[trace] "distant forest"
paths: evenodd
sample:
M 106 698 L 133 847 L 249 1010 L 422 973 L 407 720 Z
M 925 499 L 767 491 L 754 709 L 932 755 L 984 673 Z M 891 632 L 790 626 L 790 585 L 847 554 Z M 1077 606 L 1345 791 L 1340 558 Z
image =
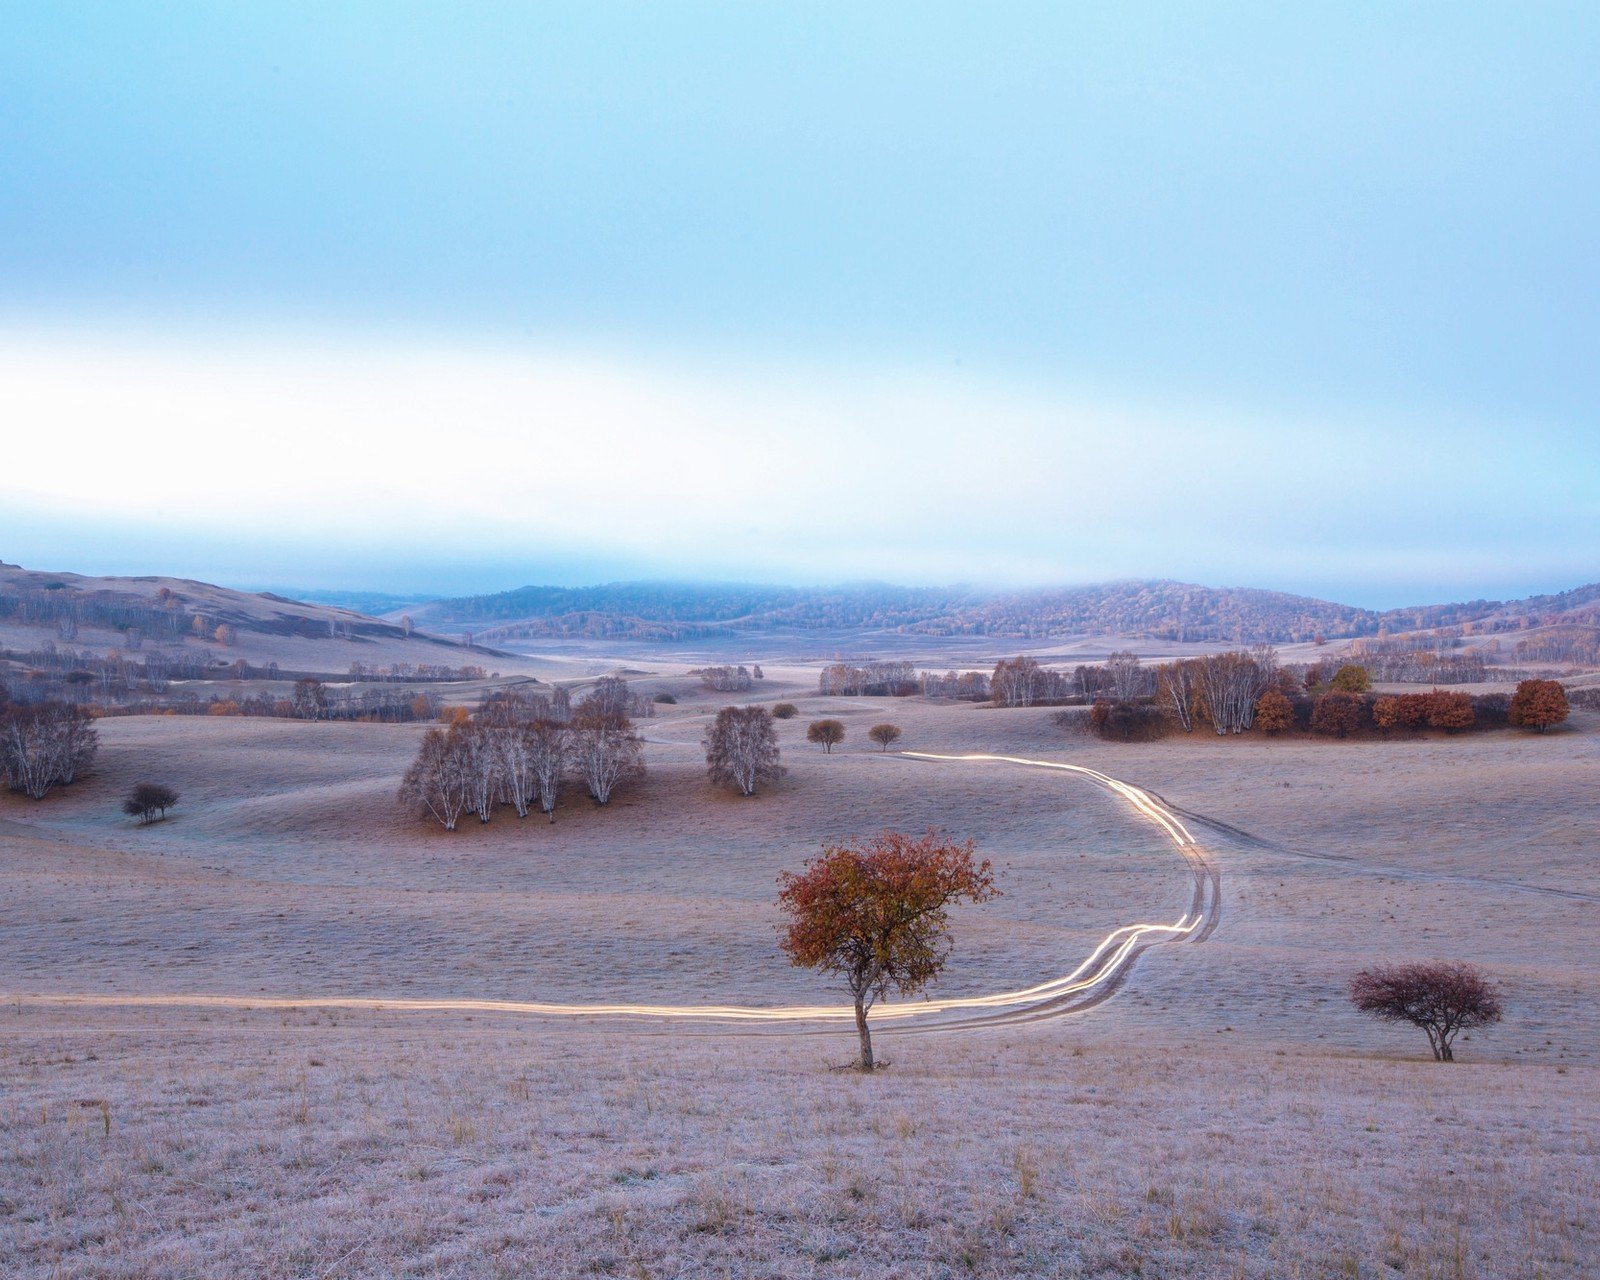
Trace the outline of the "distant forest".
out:
M 1547 623 L 1600 624 L 1600 584 L 1512 603 L 1482 600 L 1375 611 L 1292 594 L 1253 589 L 1212 588 L 1173 581 L 1128 581 L 1073 588 L 1053 588 L 997 593 L 965 588 L 907 588 L 873 583 L 827 588 L 637 582 L 579 588 L 537 587 L 437 601 L 418 610 L 419 621 L 474 626 L 481 641 L 547 637 L 601 637 L 652 640 L 711 637 L 778 628 L 878 630 L 927 635 L 1036 639 L 1065 634 L 1137 635 L 1169 640 L 1250 643 L 1345 639 L 1457 627 L 1467 634 L 1509 632 Z

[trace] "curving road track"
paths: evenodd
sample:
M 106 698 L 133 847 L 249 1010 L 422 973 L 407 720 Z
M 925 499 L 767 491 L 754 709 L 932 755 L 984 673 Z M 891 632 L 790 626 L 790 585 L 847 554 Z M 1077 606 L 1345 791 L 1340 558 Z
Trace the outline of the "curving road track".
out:
M 1019 757 L 984 754 L 943 755 L 904 751 L 899 758 L 937 763 L 996 762 L 1079 775 L 1112 793 L 1165 834 L 1187 865 L 1195 883 L 1190 908 L 1174 923 L 1137 922 L 1116 928 L 1070 973 L 1018 990 L 980 996 L 878 1004 L 872 1015 L 878 1025 L 917 1021 L 917 1029 L 946 1030 L 1038 1020 L 1085 1009 L 1108 997 L 1125 977 L 1135 958 L 1148 947 L 1168 942 L 1202 942 L 1216 926 L 1221 908 L 1220 874 L 1174 809 L 1153 793 L 1087 767 Z M 150 995 L 47 994 L 8 995 L 51 1005 L 94 1007 L 173 1007 L 259 1009 L 354 1009 L 408 1012 L 448 1011 L 505 1013 L 557 1017 L 605 1017 L 721 1023 L 796 1023 L 853 1022 L 854 1010 L 849 1005 L 737 1006 L 610 1003 L 549 1003 L 478 999 L 383 999 L 360 997 L 237 996 L 196 994 Z

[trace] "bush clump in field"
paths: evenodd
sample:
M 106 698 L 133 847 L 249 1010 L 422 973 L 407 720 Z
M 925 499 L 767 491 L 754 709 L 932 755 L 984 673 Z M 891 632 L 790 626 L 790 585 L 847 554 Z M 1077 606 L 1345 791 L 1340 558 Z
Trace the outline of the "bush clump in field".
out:
M 773 706 L 771 713 L 774 718 L 780 720 L 787 720 L 795 717 L 798 713 L 798 707 L 793 702 L 779 702 Z
M 676 697 L 669 692 L 662 691 L 654 695 L 653 700 L 656 704 L 667 705 L 676 705 L 678 701 Z
M 156 821 L 165 819 L 166 811 L 178 803 L 179 795 L 173 788 L 162 784 L 141 783 L 134 786 L 122 803 L 122 813 L 139 819 L 141 825 L 148 825 Z
M 1099 698 L 1090 707 L 1089 723 L 1092 729 L 1103 739 L 1123 742 L 1150 741 L 1166 736 L 1172 723 L 1157 706 L 1145 701 L 1113 701 Z

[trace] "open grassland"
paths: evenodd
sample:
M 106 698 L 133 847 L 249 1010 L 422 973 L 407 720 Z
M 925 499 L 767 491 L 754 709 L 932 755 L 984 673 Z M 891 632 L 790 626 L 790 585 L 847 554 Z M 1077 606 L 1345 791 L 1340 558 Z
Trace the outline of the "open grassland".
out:
M 250 1014 L 73 1018 L 24 1007 L 0 1036 L 8 1094 L 0 1108 L 0 1249 L 20 1276 L 126 1277 L 919 1276 L 1575 1277 L 1595 1274 L 1600 1108 L 1596 1069 L 1426 1063 L 1271 1052 L 1160 1033 L 1119 1041 L 1090 1026 L 1059 1022 L 988 1038 L 886 1037 L 891 1070 L 869 1079 L 827 1071 L 832 1045 L 811 1036 L 685 1037 L 474 1021 Z
M 96 776 L 39 804 L 0 797 L 0 990 L 19 994 L 0 1010 L 0 1252 L 22 1276 L 926 1275 L 1568 1277 L 1600 1271 L 1600 967 L 1591 924 L 1599 901 L 1596 724 L 1579 714 L 1576 732 L 1357 743 L 1194 737 L 1130 746 L 1062 736 L 1050 712 L 805 696 L 808 671 L 773 668 L 754 696 L 799 700 L 800 716 L 779 727 L 789 777 L 751 801 L 707 788 L 697 746 L 707 712 L 726 700 L 666 671 L 652 677 L 684 700 L 645 724 L 651 777 L 602 811 L 573 795 L 552 824 L 503 816 L 449 835 L 400 813 L 392 796 L 419 727 L 168 718 L 108 721 Z M 850 1056 L 849 1036 L 441 1015 L 62 1008 L 35 997 L 64 992 L 785 1002 L 831 998 L 825 981 L 785 966 L 775 945 L 774 877 L 834 838 L 931 824 L 980 842 L 1007 896 L 957 915 L 958 951 L 941 992 L 984 993 L 1062 974 L 1115 924 L 1181 915 L 1191 883 L 1160 836 L 1086 782 L 998 764 L 939 764 L 866 751 L 865 727 L 887 718 L 902 725 L 908 750 L 998 752 L 1080 762 L 1150 788 L 1186 811 L 1223 872 L 1222 924 L 1209 941 L 1148 952 L 1115 998 L 1071 1019 L 982 1034 L 882 1034 L 891 1071 L 867 1080 L 826 1069 Z M 1474 960 L 1505 981 L 1507 1022 L 1461 1043 L 1454 1067 L 1422 1062 L 1423 1036 L 1360 1019 L 1342 996 L 1348 974 L 1372 960 L 1435 957 Z M 167 823 L 135 829 L 115 813 L 123 789 L 146 778 L 177 786 L 184 803 Z M 827 713 L 847 721 L 847 749 L 830 757 L 803 742 L 805 721 Z

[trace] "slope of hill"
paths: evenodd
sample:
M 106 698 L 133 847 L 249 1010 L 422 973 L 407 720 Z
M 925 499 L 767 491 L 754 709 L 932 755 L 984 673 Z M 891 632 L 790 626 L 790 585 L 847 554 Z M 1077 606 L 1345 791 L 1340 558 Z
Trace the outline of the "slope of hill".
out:
M 870 582 L 823 588 L 665 582 L 622 582 L 579 588 L 529 586 L 505 592 L 432 601 L 417 608 L 417 619 L 444 630 L 471 630 L 483 641 L 553 638 L 683 639 L 755 632 L 777 628 L 886 631 L 935 636 L 986 636 L 1032 640 L 1067 635 L 1127 635 L 1175 641 L 1278 642 L 1412 636 L 1429 640 L 1554 628 L 1600 638 L 1600 583 L 1515 601 L 1448 602 L 1378 611 L 1294 594 L 1247 588 L 1217 588 L 1168 580 L 1136 581 L 1000 592 L 968 587 L 912 588 Z
M 113 649 L 123 652 L 186 650 L 208 662 L 225 665 L 240 660 L 263 666 L 273 662 L 287 670 L 343 673 L 354 664 L 431 666 L 473 664 L 491 652 L 338 607 L 294 601 L 268 593 L 247 593 L 200 582 L 166 577 L 92 577 L 75 574 L 36 572 L 0 562 L 0 649 L 25 655 L 52 646 L 103 653 Z
M 1380 615 L 1371 611 L 1301 596 L 1251 589 L 1218 589 L 1170 581 L 1126 581 L 1082 587 L 987 593 L 969 587 L 909 588 L 872 583 L 823 588 L 636 582 L 585 588 L 528 587 L 502 593 L 438 601 L 419 609 L 418 617 L 437 627 L 474 627 L 485 640 L 595 636 L 647 639 L 695 637 L 779 628 L 887 630 L 932 635 L 1034 639 L 1067 634 L 1141 635 L 1183 641 L 1309 640 L 1318 635 L 1348 637 L 1376 632 Z

